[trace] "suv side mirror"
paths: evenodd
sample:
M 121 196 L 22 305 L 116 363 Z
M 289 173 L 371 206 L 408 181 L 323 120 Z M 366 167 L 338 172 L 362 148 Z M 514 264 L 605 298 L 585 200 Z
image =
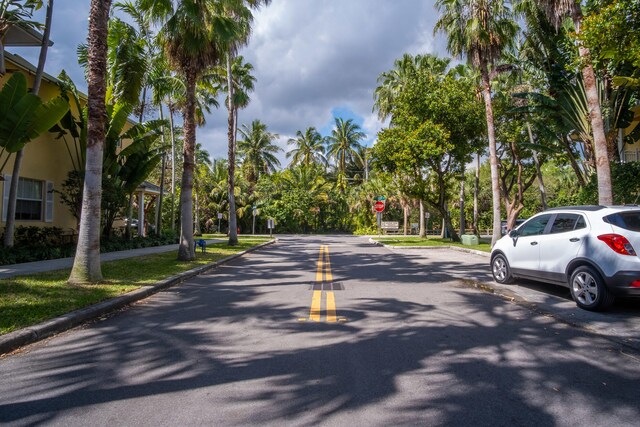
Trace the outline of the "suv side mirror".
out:
M 518 233 L 517 230 L 513 229 L 515 230 L 511 230 L 508 235 L 510 236 L 508 237 L 514 238 L 514 239 L 518 237 Z

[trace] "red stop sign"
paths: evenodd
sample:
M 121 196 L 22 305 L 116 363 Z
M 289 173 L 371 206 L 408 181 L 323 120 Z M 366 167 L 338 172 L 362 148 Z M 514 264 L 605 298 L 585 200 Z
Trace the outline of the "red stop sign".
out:
M 385 208 L 385 203 L 382 201 L 376 201 L 374 205 L 374 208 L 376 212 L 383 212 Z

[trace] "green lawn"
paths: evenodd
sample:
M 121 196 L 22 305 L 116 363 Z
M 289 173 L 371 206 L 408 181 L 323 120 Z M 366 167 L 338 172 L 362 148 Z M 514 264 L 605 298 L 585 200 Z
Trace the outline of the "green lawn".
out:
M 482 251 L 487 253 L 491 252 L 491 247 L 490 243 L 482 242 L 478 245 L 464 245 L 460 243 L 455 243 L 448 239 L 442 239 L 438 237 L 431 237 L 424 239 L 413 236 L 410 237 L 398 236 L 396 237 L 374 237 L 373 239 L 386 245 L 395 246 L 427 246 L 431 247 L 446 246 L 455 246 Z
M 239 245 L 231 247 L 224 243 L 207 245 L 207 253 L 202 253 L 198 247 L 195 261 L 181 262 L 176 260 L 176 252 L 171 252 L 102 263 L 102 271 L 105 281 L 98 285 L 71 286 L 66 283 L 70 273 L 70 269 L 0 280 L 0 334 L 5 334 L 52 318 L 131 291 L 145 285 L 149 285 L 178 273 L 208 264 L 267 241 L 267 238 L 241 237 Z

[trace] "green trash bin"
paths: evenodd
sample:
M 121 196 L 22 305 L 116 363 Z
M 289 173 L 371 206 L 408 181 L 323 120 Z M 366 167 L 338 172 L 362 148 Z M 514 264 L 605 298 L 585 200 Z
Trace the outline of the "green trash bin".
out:
M 473 234 L 465 234 L 461 236 L 462 244 L 465 245 L 477 245 L 479 244 L 479 240 L 477 236 Z

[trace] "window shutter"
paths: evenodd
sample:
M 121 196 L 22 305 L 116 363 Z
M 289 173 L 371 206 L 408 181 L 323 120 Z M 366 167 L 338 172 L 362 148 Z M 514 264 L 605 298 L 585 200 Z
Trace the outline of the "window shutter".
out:
M 11 182 L 11 175 L 4 175 L 3 201 L 2 217 L 2 221 L 6 222 L 7 220 L 7 213 L 8 207 L 9 197 Z
M 50 181 L 46 181 L 46 195 L 45 218 L 45 222 L 53 222 L 54 198 L 54 184 Z

